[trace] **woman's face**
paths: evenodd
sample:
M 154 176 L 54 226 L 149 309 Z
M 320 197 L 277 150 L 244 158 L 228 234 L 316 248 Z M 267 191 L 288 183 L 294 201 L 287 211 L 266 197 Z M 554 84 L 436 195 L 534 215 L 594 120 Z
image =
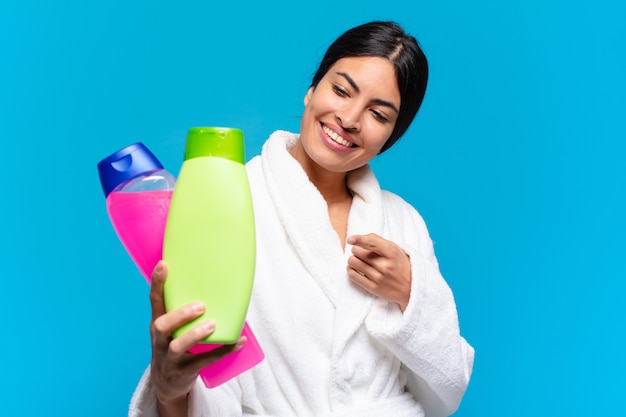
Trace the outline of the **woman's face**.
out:
M 305 108 L 301 122 L 301 134 L 299 143 L 304 149 L 309 161 L 300 161 L 307 168 L 307 163 L 312 163 L 323 169 L 333 172 L 347 172 L 367 164 L 373 157 L 377 155 L 393 131 L 401 102 L 393 63 L 384 58 L 378 57 L 351 57 L 338 60 L 323 77 L 315 88 L 309 89 L 304 100 Z

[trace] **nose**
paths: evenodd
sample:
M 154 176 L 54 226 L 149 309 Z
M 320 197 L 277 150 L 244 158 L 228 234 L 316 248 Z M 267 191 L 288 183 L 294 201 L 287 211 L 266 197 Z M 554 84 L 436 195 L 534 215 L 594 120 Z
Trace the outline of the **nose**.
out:
M 359 131 L 361 127 L 360 124 L 360 110 L 355 106 L 350 106 L 346 105 L 340 109 L 335 112 L 335 116 L 337 120 L 339 125 L 344 129 L 348 131 Z

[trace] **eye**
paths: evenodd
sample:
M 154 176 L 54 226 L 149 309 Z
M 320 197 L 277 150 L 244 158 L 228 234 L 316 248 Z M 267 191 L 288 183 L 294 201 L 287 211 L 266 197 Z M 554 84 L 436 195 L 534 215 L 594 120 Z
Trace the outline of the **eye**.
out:
M 383 123 L 385 123 L 389 122 L 389 119 L 382 113 L 377 110 L 371 110 L 372 113 L 375 119 Z
M 348 92 L 340 86 L 334 84 L 333 86 L 332 84 L 332 89 L 336 95 L 340 96 L 341 97 L 346 97 L 348 96 Z

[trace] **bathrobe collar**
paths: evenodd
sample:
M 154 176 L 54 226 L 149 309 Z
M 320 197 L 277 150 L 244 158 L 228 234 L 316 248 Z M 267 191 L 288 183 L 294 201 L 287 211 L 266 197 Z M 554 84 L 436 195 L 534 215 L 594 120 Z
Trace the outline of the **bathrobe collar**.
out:
M 342 334 L 347 338 L 360 325 L 373 301 L 374 297 L 350 281 L 347 272 L 347 260 L 351 253 L 351 246 L 346 244 L 345 252 L 330 220 L 326 202 L 296 159 L 292 157 L 289 151 L 297 141 L 299 136 L 290 132 L 278 131 L 273 133 L 265 144 L 261 155 L 263 171 L 269 192 L 277 214 L 291 243 L 305 267 L 327 296 L 337 311 L 336 335 Z M 348 177 L 348 187 L 354 195 L 348 221 L 348 235 L 374 233 L 382 235 L 384 222 L 381 190 L 369 164 L 350 173 Z

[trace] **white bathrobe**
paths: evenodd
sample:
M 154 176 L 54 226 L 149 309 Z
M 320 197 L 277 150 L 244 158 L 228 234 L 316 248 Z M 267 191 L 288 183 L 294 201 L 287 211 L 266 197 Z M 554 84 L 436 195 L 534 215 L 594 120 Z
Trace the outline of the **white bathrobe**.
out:
M 344 249 L 330 221 L 326 202 L 288 150 L 299 138 L 294 134 L 278 130 L 266 142 L 261 155 L 252 159 L 247 165 L 255 212 L 257 233 L 257 260 L 255 282 L 247 319 L 267 357 L 262 363 L 220 387 L 208 389 L 198 380 L 190 396 L 190 416 L 342 417 L 353 416 L 433 417 L 450 415 L 457 409 L 470 379 L 474 355 L 472 347 L 460 336 L 456 308 L 452 293 L 440 273 L 426 226 L 417 211 L 399 197 L 381 189 L 368 165 L 349 174 L 348 185 L 354 196 L 348 222 L 348 235 L 374 233 L 396 243 L 409 254 L 412 268 L 412 284 L 409 304 L 403 314 L 397 305 L 373 296 L 349 281 L 346 266 L 352 249 L 348 244 Z M 148 369 L 141 380 L 132 399 L 129 417 L 158 416 Z

